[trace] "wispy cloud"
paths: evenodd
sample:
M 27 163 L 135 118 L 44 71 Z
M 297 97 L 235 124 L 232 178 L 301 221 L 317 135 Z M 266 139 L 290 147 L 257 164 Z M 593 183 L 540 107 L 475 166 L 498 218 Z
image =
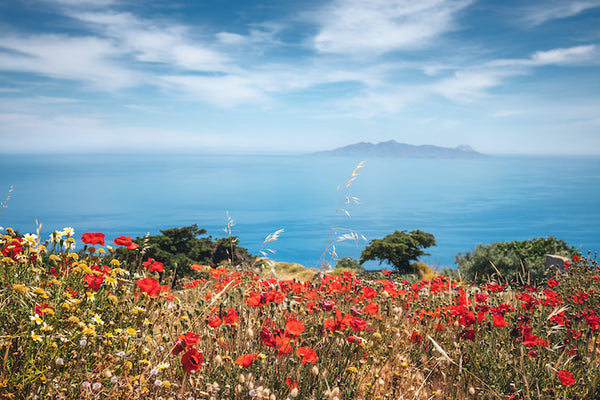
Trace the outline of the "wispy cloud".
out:
M 575 16 L 587 10 L 600 7 L 600 0 L 546 0 L 538 3 L 534 6 L 525 7 L 521 20 L 528 25 L 533 26 L 537 26 L 552 20 L 561 19 Z
M 125 67 L 118 61 L 125 54 L 121 48 L 111 41 L 96 37 L 73 37 L 61 34 L 19 36 L 15 35 L 0 37 L 0 70 L 32 73 L 58 79 L 81 81 L 100 90 L 116 90 L 136 85 L 139 81 L 139 75 Z
M 315 18 L 320 27 L 320 32 L 313 38 L 313 45 L 319 51 L 325 53 L 335 53 L 360 56 L 364 54 L 381 54 L 396 50 L 415 49 L 429 44 L 444 33 L 457 27 L 456 21 L 457 13 L 473 2 L 469 0 L 425 0 L 421 1 L 403 0 L 335 0 L 332 4 L 323 8 Z

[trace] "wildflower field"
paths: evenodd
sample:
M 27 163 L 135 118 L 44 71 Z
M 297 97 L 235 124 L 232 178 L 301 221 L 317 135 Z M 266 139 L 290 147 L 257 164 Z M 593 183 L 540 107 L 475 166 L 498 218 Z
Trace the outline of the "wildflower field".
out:
M 442 276 L 411 283 L 386 271 L 372 275 L 319 275 L 311 281 L 284 280 L 257 274 L 257 269 L 242 265 L 213 267 L 191 264 L 195 276 L 174 284 L 160 263 L 145 256 L 144 242 L 137 243 L 124 235 L 107 247 L 103 233 L 85 233 L 79 237 L 70 229 L 54 233 L 50 241 L 41 244 L 36 235 L 19 235 L 7 228 L 0 237 L 0 398 L 9 399 L 407 399 L 600 399 L 597 341 L 600 327 L 598 268 L 595 259 L 576 257 L 562 269 L 549 271 L 548 279 L 537 287 L 505 281 L 499 276 L 484 286 L 467 285 Z

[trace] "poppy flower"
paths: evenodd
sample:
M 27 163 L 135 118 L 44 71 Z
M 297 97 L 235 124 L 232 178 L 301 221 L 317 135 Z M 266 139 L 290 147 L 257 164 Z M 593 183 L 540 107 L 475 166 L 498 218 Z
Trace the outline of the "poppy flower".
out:
M 236 310 L 232 308 L 228 310 L 226 315 L 224 319 L 224 323 L 228 325 L 232 325 L 238 322 L 239 322 L 239 316 Z
M 286 322 L 285 333 L 286 335 L 295 336 L 299 336 L 305 329 L 303 322 L 299 321 L 294 318 L 289 318 Z
M 413 330 L 413 331 L 410 338 L 410 342 L 414 344 L 417 343 L 419 343 L 422 339 L 422 334 L 415 330 Z
M 144 278 L 137 280 L 136 284 L 140 290 L 152 296 L 157 296 L 161 290 L 161 286 L 157 280 L 153 278 Z
M 361 331 L 365 329 L 367 325 L 367 322 L 357 317 L 352 317 L 349 324 L 352 330 L 357 331 Z
M 265 327 L 261 329 L 260 334 L 261 339 L 265 345 L 269 346 L 270 347 L 275 347 L 276 345 L 275 337 L 271 331 L 267 328 Z
M 575 379 L 573 375 L 569 372 L 565 370 L 560 370 L 556 373 L 558 378 L 564 386 L 572 385 L 575 383 Z
M 547 283 L 550 288 L 553 288 L 559 284 L 559 282 L 555 279 L 553 278 L 549 280 L 548 281 Z
M 188 332 L 184 335 L 180 335 L 176 341 L 175 346 L 172 351 L 173 355 L 177 355 L 186 348 L 190 348 L 198 343 L 200 335 Z
M 53 310 L 53 307 L 48 305 L 46 302 L 42 302 L 44 303 L 36 303 L 35 308 L 35 314 L 39 316 L 43 316 L 44 314 L 50 312 L 48 311 L 45 312 L 45 310 Z
M 114 239 L 114 244 L 118 246 L 123 246 L 130 250 L 133 250 L 139 248 L 138 244 L 134 243 L 131 238 L 132 237 L 126 236 L 121 236 Z
M 204 361 L 204 358 L 202 354 L 199 350 L 195 348 L 191 348 L 182 356 L 181 361 L 184 369 L 187 373 L 194 371 L 199 370 L 201 366 Z
M 346 340 L 350 343 L 354 343 L 361 344 L 364 340 L 363 338 L 353 335 L 346 338 Z
M 215 315 L 208 318 L 208 325 L 213 328 L 216 328 L 221 325 L 222 321 L 220 317 L 216 315 Z
M 201 271 L 205 268 L 202 265 L 198 264 L 192 264 L 190 267 L 190 269 L 200 271 Z
M 390 275 L 392 271 L 390 270 L 384 269 L 386 270 L 382 270 L 381 272 L 386 275 L 388 276 Z
M 380 308 L 378 304 L 373 302 L 370 302 L 365 306 L 364 311 L 364 312 L 370 316 L 375 317 L 377 314 Z
M 148 260 L 142 263 L 143 266 L 151 271 L 160 273 L 164 272 L 163 263 L 153 260 L 155 259 L 149 258 Z
M 86 275 L 83 279 L 86 284 L 88 285 L 88 289 L 95 291 L 98 291 L 100 286 L 101 286 L 104 281 L 104 275 L 98 275 L 100 276 L 92 275 Z
M 295 340 L 291 339 L 290 337 L 284 336 L 276 336 L 275 341 L 276 343 L 276 347 L 279 355 L 286 354 L 290 353 L 293 348 L 295 344 Z
M 314 350 L 307 347 L 300 347 L 296 350 L 296 354 L 303 364 L 314 364 L 318 359 L 317 353 Z
M 239 356 L 234 363 L 244 367 L 249 367 L 254 361 L 258 356 L 258 354 L 246 354 Z
M 508 325 L 508 322 L 505 320 L 503 315 L 501 314 L 496 314 L 494 315 L 493 316 L 493 322 L 494 326 L 499 327 L 503 327 Z
M 285 380 L 287 387 L 291 390 L 295 388 L 299 388 L 299 385 L 297 380 L 296 379 L 288 378 Z
M 105 235 L 102 233 L 95 232 L 97 233 L 88 232 L 83 234 L 81 240 L 84 244 L 93 245 L 99 245 L 104 246 L 105 244 Z

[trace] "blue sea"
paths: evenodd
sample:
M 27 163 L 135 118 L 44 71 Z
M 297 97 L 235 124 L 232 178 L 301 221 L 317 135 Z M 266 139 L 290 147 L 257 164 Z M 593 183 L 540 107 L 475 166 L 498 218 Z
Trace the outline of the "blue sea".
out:
M 367 159 L 355 181 L 345 190 L 346 181 L 361 159 L 307 156 L 241 155 L 0 155 L 0 196 L 2 200 L 12 184 L 14 189 L 0 220 L 0 226 L 14 228 L 23 233 L 36 231 L 35 219 L 42 223 L 42 238 L 46 239 L 51 232 L 69 226 L 74 228 L 78 239 L 86 232 L 104 232 L 109 240 L 121 235 L 136 237 L 170 228 L 196 224 L 215 238 L 226 236 L 227 211 L 234 221 L 233 235 L 240 237 L 240 244 L 256 255 L 266 235 L 283 228 L 280 239 L 266 246 L 276 251 L 272 258 L 279 261 L 297 262 L 309 267 L 316 266 L 324 250 L 340 198 L 345 195 L 357 197 L 360 203 L 347 206 L 348 215 L 339 211 L 335 222 L 340 234 L 352 231 L 372 240 L 399 230 L 420 229 L 435 235 L 437 244 L 423 260 L 435 267 L 453 267 L 456 254 L 472 250 L 478 244 L 552 236 L 561 239 L 585 252 L 600 250 L 600 158 L 495 156 L 477 159 L 409 159 L 379 158 Z M 336 243 L 337 256 L 358 257 L 368 241 L 344 241 Z M 378 263 L 370 263 L 367 267 L 376 268 Z

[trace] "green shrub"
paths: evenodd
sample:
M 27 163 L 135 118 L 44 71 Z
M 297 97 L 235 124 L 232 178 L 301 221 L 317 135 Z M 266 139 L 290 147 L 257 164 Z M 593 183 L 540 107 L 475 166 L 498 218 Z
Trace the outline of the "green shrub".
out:
M 522 241 L 500 242 L 484 245 L 478 244 L 472 252 L 460 253 L 456 256 L 456 263 L 464 279 L 471 281 L 484 281 L 499 271 L 503 278 L 509 281 L 516 281 L 520 275 L 525 283 L 529 279 L 532 284 L 543 279 L 546 273 L 546 254 L 552 254 L 570 257 L 577 254 L 577 249 L 560 240 L 551 236 L 546 238 L 536 238 Z

